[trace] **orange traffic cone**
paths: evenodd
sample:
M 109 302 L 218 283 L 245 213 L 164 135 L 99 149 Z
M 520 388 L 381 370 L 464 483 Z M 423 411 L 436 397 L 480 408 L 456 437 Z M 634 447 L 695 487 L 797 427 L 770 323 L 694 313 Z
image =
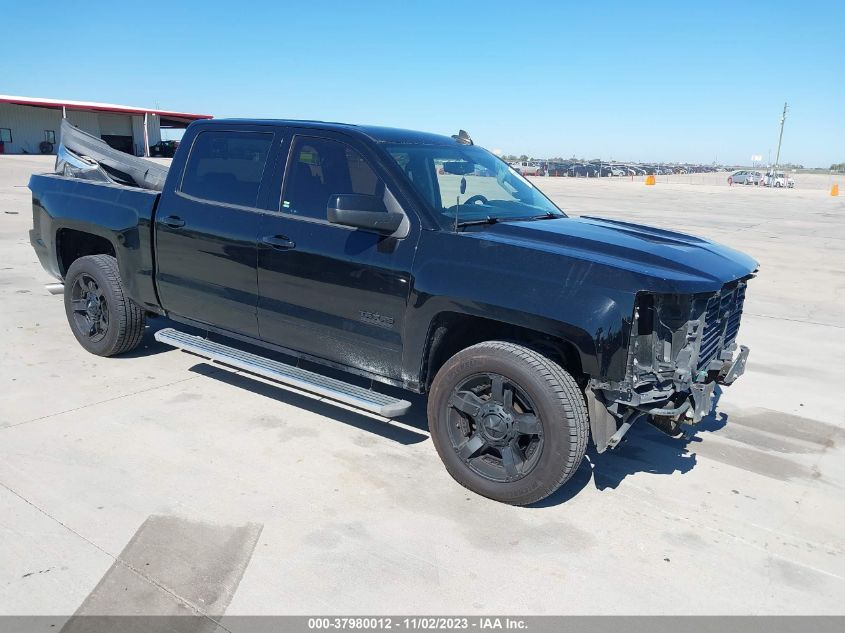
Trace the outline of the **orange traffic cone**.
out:
M 831 188 L 830 193 L 831 196 L 838 196 L 839 194 L 839 187 L 838 183 L 834 183 Z
M 655 185 L 656 181 L 654 175 L 647 175 L 645 182 L 646 185 Z

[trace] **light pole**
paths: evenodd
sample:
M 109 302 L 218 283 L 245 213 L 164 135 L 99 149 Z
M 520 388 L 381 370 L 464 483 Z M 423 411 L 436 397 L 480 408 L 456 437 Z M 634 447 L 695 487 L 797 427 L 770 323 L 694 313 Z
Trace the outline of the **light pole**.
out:
M 788 104 L 785 102 L 783 111 L 782 116 L 780 122 L 780 132 L 778 146 L 776 154 L 776 158 L 773 170 L 773 173 L 776 172 L 779 163 L 779 159 L 781 148 L 784 126 L 788 108 Z

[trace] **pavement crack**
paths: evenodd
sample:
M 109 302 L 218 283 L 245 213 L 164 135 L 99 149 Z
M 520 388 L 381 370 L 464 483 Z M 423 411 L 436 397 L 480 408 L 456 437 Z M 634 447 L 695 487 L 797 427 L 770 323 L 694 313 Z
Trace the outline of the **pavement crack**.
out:
M 845 325 L 840 325 L 834 324 L 795 318 L 791 318 L 774 315 L 761 314 L 745 311 L 744 315 L 755 317 L 777 320 L 801 323 L 841 329 L 845 329 Z

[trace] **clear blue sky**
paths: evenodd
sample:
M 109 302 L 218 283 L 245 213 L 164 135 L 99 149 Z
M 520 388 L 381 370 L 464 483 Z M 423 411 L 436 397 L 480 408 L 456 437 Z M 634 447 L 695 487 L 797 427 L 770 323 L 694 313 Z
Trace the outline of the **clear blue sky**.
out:
M 467 128 L 478 144 L 512 153 L 646 160 L 748 163 L 751 155 L 776 152 L 779 116 L 785 100 L 790 106 L 781 159 L 818 167 L 845 160 L 845 2 L 750 1 L 660 2 L 475 0 L 235 2 L 49 2 L 4 2 L 0 43 L 0 93 L 113 102 L 227 116 L 305 118 L 388 125 L 448 133 Z

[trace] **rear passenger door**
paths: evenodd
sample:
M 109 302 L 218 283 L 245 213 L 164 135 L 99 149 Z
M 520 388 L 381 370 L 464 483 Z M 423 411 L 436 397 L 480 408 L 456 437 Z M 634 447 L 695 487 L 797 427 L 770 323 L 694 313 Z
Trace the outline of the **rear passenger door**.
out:
M 257 259 L 256 241 L 267 196 L 263 183 L 279 134 L 271 126 L 238 126 L 230 129 L 209 125 L 194 137 L 181 177 L 171 192 L 166 192 L 156 216 L 156 250 L 157 286 L 162 306 L 172 314 L 248 336 L 258 336 L 257 314 L 258 290 L 256 275 Z

